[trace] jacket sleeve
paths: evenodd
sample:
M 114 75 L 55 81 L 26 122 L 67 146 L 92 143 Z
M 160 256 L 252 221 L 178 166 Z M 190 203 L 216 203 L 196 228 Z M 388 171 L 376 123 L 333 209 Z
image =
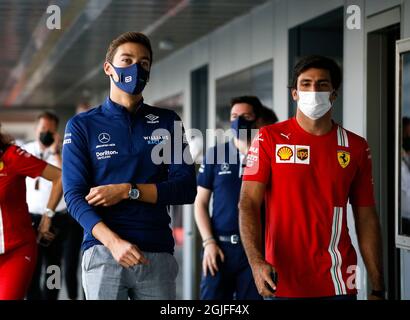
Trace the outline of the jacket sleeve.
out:
M 217 148 L 213 147 L 208 150 L 198 171 L 197 182 L 198 186 L 208 189 L 212 191 L 214 187 L 214 173 L 216 161 L 215 160 L 216 156 L 215 155 Z
M 197 193 L 195 167 L 191 155 L 188 144 L 185 137 L 185 134 L 181 119 L 174 113 L 174 119 L 169 130 L 171 133 L 170 137 L 171 149 L 167 149 L 171 151 L 171 162 L 168 166 L 168 180 L 156 184 L 159 204 L 172 205 L 190 204 L 194 202 Z
M 77 117 L 73 117 L 67 124 L 64 137 L 63 148 L 62 174 L 64 197 L 69 212 L 77 222 L 79 222 L 86 232 L 90 234 L 93 228 L 98 222 L 102 221 L 101 217 L 96 213 L 93 207 L 88 204 L 85 198 L 91 188 L 90 181 L 92 181 L 91 172 L 91 162 L 88 150 L 87 137 L 85 131 L 79 122 Z

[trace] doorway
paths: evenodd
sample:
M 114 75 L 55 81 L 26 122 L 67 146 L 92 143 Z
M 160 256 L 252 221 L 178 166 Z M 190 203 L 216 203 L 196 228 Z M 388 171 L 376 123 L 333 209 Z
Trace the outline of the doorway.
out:
M 395 43 L 400 37 L 400 11 L 398 7 L 389 12 L 367 18 L 367 94 L 367 139 L 372 153 L 374 188 L 377 209 L 380 219 L 383 242 L 384 274 L 387 299 L 400 299 L 400 252 L 395 245 L 395 198 L 394 189 L 395 183 L 394 179 L 395 173 L 395 128 L 396 124 L 395 114 Z

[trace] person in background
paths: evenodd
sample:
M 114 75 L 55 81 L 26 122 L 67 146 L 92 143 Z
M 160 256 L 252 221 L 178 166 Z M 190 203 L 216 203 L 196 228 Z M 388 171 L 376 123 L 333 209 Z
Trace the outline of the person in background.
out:
M 198 186 L 197 197 L 195 203 L 195 219 L 203 241 L 202 264 L 203 274 L 200 286 L 200 299 L 205 300 L 226 300 L 239 299 L 259 300 L 263 298 L 258 294 L 246 256 L 239 236 L 238 213 L 238 204 L 243 166 L 246 154 L 251 141 L 251 130 L 255 129 L 255 123 L 259 116 L 262 105 L 258 98 L 253 96 L 243 96 L 232 99 L 230 120 L 236 136 L 228 142 L 209 149 L 200 168 L 197 180 Z M 210 216 L 209 203 L 213 193 L 213 206 L 212 217 Z
M 70 218 L 67 213 L 66 204 L 62 198 L 56 208 L 56 213 L 49 213 L 52 222 L 51 231 L 54 235 L 53 241 L 39 243 L 37 264 L 30 287 L 27 294 L 27 300 L 57 300 L 60 289 L 52 287 L 47 287 L 47 268 L 50 266 L 56 266 L 61 267 L 62 263 L 63 249 L 63 243 L 68 236 Z M 59 122 L 58 118 L 54 113 L 48 112 L 43 112 L 38 116 L 36 125 L 35 134 L 36 140 L 25 144 L 21 148 L 35 156 L 56 167 L 61 168 L 62 163 L 61 152 L 61 137 L 57 131 Z M 52 189 L 52 183 L 41 177 L 31 178 L 26 178 L 27 202 L 32 219 L 34 229 L 38 228 L 46 209 L 49 196 Z
M 274 111 L 271 109 L 265 106 L 262 106 L 260 115 L 258 119 L 256 121 L 256 128 L 260 129 L 261 128 L 268 125 L 275 124 L 277 121 L 278 123 L 278 118 Z
M 79 102 L 76 107 L 75 112 L 77 114 L 84 112 L 85 112 L 91 109 L 92 107 L 88 102 L 84 101 L 83 102 Z
M 50 241 L 55 237 L 50 231 L 51 217 L 62 195 L 61 174 L 60 169 L 41 160 L 28 153 L 12 143 L 12 139 L 0 132 L 0 300 L 19 300 L 24 298 L 36 265 L 37 253 L 37 241 Z M 26 187 L 25 180 L 27 176 L 35 178 L 40 176 L 50 181 L 52 185 L 38 228 L 37 240 L 32 225 L 26 202 Z

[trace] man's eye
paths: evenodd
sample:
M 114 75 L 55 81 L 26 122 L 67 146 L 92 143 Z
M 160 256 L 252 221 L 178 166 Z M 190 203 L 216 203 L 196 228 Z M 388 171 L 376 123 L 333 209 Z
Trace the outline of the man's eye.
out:
M 149 62 L 145 61 L 141 61 L 143 62 L 140 62 L 140 65 L 145 68 L 149 68 Z

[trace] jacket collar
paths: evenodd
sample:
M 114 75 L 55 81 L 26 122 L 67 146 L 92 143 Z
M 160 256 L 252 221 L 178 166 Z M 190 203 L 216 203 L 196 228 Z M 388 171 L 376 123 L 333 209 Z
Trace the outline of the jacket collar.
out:
M 109 115 L 116 116 L 131 116 L 131 115 L 125 107 L 112 101 L 108 95 L 103 104 L 103 111 Z M 143 107 L 144 103 L 143 97 L 139 102 L 136 113 Z

